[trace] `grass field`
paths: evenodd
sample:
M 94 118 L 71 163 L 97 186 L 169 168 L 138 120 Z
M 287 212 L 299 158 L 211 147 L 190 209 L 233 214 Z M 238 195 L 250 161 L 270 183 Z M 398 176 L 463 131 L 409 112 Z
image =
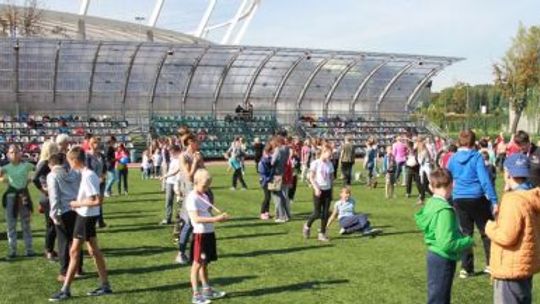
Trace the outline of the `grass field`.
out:
M 215 286 L 228 292 L 228 297 L 214 303 L 421 303 L 426 301 L 425 247 L 413 221 L 416 199 L 404 199 L 404 188 L 397 187 L 398 199 L 385 201 L 382 188 L 370 190 L 360 185 L 353 186 L 353 194 L 358 203 L 357 210 L 368 213 L 374 226 L 384 229 L 385 234 L 374 239 L 362 238 L 357 235 L 339 236 L 337 225 L 330 231 L 331 243 L 323 245 L 315 240 L 304 240 L 301 235 L 301 227 L 312 206 L 311 191 L 302 184 L 292 208 L 294 216 L 292 221 L 286 224 L 259 221 L 258 216 L 262 193 L 259 189 L 253 166 L 248 168 L 246 178 L 250 191 L 230 191 L 230 173 L 225 173 L 224 166 L 212 166 L 216 204 L 232 216 L 231 221 L 217 225 L 218 247 L 220 259 L 210 267 L 210 276 Z M 163 215 L 164 195 L 160 192 L 157 180 L 141 181 L 138 169 L 130 171 L 130 195 L 106 199 L 105 216 L 109 227 L 98 232 L 100 243 L 106 257 L 114 295 L 100 298 L 89 298 L 83 295 L 97 285 L 96 271 L 91 259 L 84 260 L 89 277 L 76 281 L 72 287 L 73 303 L 190 303 L 189 268 L 172 263 L 177 250 L 171 239 L 172 228 L 157 225 Z M 55 281 L 59 265 L 47 262 L 43 257 L 30 258 L 18 258 L 11 262 L 0 261 L 0 303 L 45 303 L 48 297 L 61 286 Z M 453 303 L 492 303 L 490 277 L 480 275 L 466 280 L 455 279 L 453 293 Z M 43 247 L 43 215 L 36 213 L 33 220 L 34 242 L 35 251 L 41 252 Z M 2 209 L 0 255 L 4 256 L 7 252 L 4 215 Z M 476 263 L 477 270 L 483 269 L 484 263 L 480 247 L 476 247 L 477 256 Z M 534 296 L 540 300 L 540 289 L 535 287 Z M 23 252 L 23 242 L 19 241 L 19 253 Z M 540 286 L 537 278 L 534 286 Z M 37 193 L 33 191 L 36 202 Z

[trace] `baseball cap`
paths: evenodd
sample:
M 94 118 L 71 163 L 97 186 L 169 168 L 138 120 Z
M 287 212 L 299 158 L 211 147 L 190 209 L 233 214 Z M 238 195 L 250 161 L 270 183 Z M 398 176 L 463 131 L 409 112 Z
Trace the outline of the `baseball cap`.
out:
M 510 176 L 515 177 L 529 177 L 530 162 L 527 156 L 521 153 L 514 153 L 506 159 L 504 163 L 504 167 L 508 172 Z

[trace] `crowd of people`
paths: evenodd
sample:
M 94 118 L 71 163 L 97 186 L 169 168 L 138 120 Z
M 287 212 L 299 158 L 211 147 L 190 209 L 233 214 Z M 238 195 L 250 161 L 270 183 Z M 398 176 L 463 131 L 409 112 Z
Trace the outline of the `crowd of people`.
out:
M 532 303 L 532 275 L 540 270 L 540 225 L 540 149 L 532 143 L 527 132 L 518 131 L 507 144 L 502 134 L 493 140 L 486 138 L 477 140 L 474 131 L 461 131 L 457 142 L 448 142 L 443 139 L 402 134 L 396 137 L 393 146 L 379 147 L 375 138 L 370 137 L 360 152 L 347 136 L 342 143 L 320 138 L 302 139 L 279 133 L 264 143 L 256 139 L 252 146 L 262 195 L 259 219 L 284 224 L 292 219 L 297 183 L 307 183 L 313 194 L 313 211 L 305 220 L 301 233 L 307 239 L 311 238 L 313 223 L 320 220 L 317 241 L 330 242 L 327 230 L 337 218 L 341 234 L 357 233 L 373 237 L 384 232 L 373 227 L 367 215 L 356 211 L 351 185 L 365 174 L 365 186 L 371 189 L 377 188 L 379 177 L 384 177 L 386 199 L 395 199 L 400 180 L 407 198 L 411 196 L 413 181 L 418 191 L 418 204 L 423 207 L 415 216 L 417 225 L 424 233 L 427 247 L 428 303 L 449 303 L 456 262 L 461 259 L 460 279 L 475 275 L 472 237 L 475 224 L 480 233 L 486 261 L 484 271 L 494 278 L 495 303 Z M 58 281 L 63 283 L 62 289 L 50 298 L 52 302 L 71 298 L 70 286 L 74 278 L 83 274 L 81 245 L 85 242 L 96 263 L 101 286 L 87 294 L 97 296 L 112 293 L 103 256 L 97 244 L 96 227 L 105 227 L 102 205 L 105 197 L 112 195 L 113 185 L 118 180 L 118 194 L 128 194 L 127 182 L 129 154 L 126 148 L 111 138 L 103 149 L 98 137 L 89 135 L 81 146 L 69 147 L 69 136 L 60 135 L 53 141 L 43 144 L 40 160 L 36 167 L 21 160 L 19 148 L 13 144 L 8 151 L 9 163 L 0 169 L 0 179 L 9 183 L 3 199 L 8 229 L 9 260 L 17 256 L 16 220 L 20 217 L 27 256 L 34 256 L 30 220 L 33 206 L 28 190 L 28 176 L 34 170 L 33 182 L 41 194 L 39 208 L 46 218 L 45 256 L 51 260 L 60 259 Z M 217 260 L 217 247 L 213 223 L 228 221 L 229 215 L 218 210 L 211 187 L 212 180 L 199 147 L 199 137 L 183 126 L 176 136 L 154 140 L 142 154 L 141 175 L 143 179 L 158 178 L 165 195 L 162 225 L 173 225 L 177 238 L 178 252 L 175 261 L 180 264 L 191 264 L 192 304 L 206 303 L 225 296 L 225 292 L 216 290 L 210 285 L 207 267 L 210 262 Z M 232 142 L 225 156 L 232 174 L 230 190 L 236 190 L 239 182 L 243 190 L 249 186 L 244 181 L 247 143 L 240 136 Z M 496 192 L 497 167 L 504 179 L 504 196 L 500 201 Z M 358 151 L 362 154 L 362 168 L 355 174 L 354 167 Z M 338 198 L 332 207 L 333 191 L 342 179 Z M 271 211 L 270 204 L 273 198 L 275 208 Z M 55 252 L 55 237 L 59 243 Z

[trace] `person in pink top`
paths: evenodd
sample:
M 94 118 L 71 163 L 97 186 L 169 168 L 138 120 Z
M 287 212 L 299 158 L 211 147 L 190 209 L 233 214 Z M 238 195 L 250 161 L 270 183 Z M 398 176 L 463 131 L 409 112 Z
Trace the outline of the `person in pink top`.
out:
M 393 145 L 392 152 L 395 158 L 396 163 L 397 165 L 397 169 L 395 175 L 395 180 L 397 184 L 397 182 L 405 165 L 407 156 L 408 154 L 408 150 L 405 136 L 398 136 L 395 143 Z

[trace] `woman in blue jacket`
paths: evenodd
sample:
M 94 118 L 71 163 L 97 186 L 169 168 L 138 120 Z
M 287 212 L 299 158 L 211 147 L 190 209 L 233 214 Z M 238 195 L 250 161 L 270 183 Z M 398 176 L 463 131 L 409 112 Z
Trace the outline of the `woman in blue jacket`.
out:
M 262 220 L 266 220 L 270 219 L 269 210 L 271 195 L 270 191 L 268 189 L 268 183 L 272 181 L 274 174 L 273 168 L 271 164 L 273 151 L 272 145 L 267 144 L 264 149 L 262 157 L 258 164 L 258 171 L 260 178 L 260 183 L 264 193 L 264 198 L 261 207 L 260 217 Z
M 448 165 L 448 169 L 452 174 L 454 181 L 454 185 L 452 195 L 454 207 L 458 217 L 462 233 L 467 236 L 472 236 L 475 224 L 480 232 L 485 253 L 486 265 L 484 272 L 489 273 L 490 240 L 485 233 L 485 226 L 488 220 L 493 219 L 493 214 L 497 213 L 497 196 L 489 175 L 488 170 L 481 155 L 475 148 L 476 137 L 474 132 L 470 130 L 465 130 L 460 133 L 458 143 L 460 148 L 451 158 Z M 460 278 L 466 278 L 474 274 L 474 257 L 472 248 L 465 251 L 462 256 L 462 269 L 459 274 Z

